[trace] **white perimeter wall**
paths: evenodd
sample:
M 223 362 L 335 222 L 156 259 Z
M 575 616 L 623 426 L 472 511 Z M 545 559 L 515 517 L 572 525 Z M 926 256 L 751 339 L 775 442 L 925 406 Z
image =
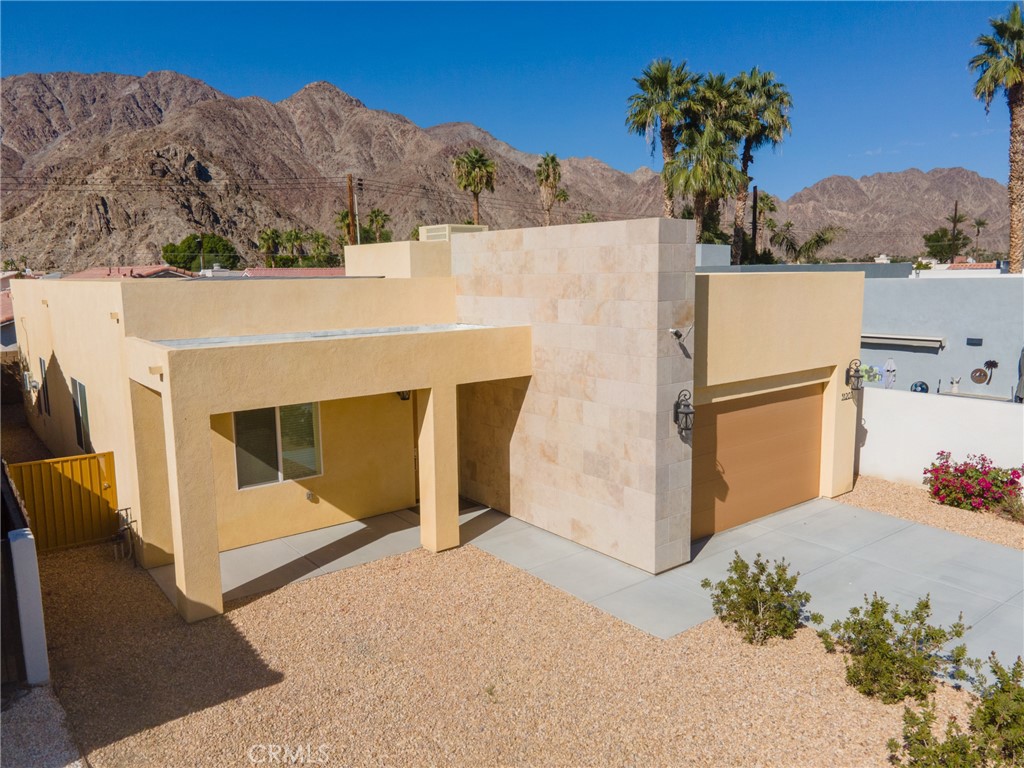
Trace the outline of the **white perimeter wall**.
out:
M 872 476 L 894 481 L 920 484 L 923 471 L 941 450 L 951 451 L 954 460 L 963 460 L 968 453 L 985 454 L 998 466 L 1011 467 L 1024 465 L 1024 404 L 871 388 L 863 390 L 854 396 L 863 398 L 861 424 L 858 433 L 859 451 L 858 474 Z

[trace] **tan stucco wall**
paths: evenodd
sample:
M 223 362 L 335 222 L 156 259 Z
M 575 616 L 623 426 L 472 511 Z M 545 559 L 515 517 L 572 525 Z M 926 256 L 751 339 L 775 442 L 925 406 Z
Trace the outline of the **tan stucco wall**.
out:
M 413 409 L 411 401 L 402 401 L 393 392 L 376 396 L 324 401 L 319 404 L 322 475 L 238 490 L 232 414 L 216 414 L 211 417 L 213 464 L 220 550 L 225 550 L 400 509 L 415 504 Z M 307 500 L 307 491 L 315 495 Z
M 122 281 L 124 293 L 125 335 L 151 339 L 177 339 L 214 336 L 233 336 L 356 328 L 444 323 L 454 322 L 454 287 L 452 279 L 430 278 L 385 280 L 365 278 L 311 279 L 279 279 L 167 281 L 145 280 Z
M 350 276 L 378 276 L 390 278 L 447 277 L 451 275 L 451 254 L 449 241 L 403 241 L 399 242 L 349 246 L 345 247 L 345 258 L 346 274 Z
M 46 358 L 50 416 L 38 413 L 35 396 L 27 396 L 26 412 L 30 425 L 49 449 L 58 456 L 88 453 L 77 444 L 71 386 L 74 377 L 86 387 L 91 444 L 94 451 L 114 451 L 119 504 L 138 512 L 137 476 L 130 404 L 131 399 L 123 352 L 124 327 L 120 282 L 77 281 L 74 285 L 58 280 L 13 280 L 12 293 L 19 348 L 35 380 L 40 378 L 39 357 Z
M 685 562 L 689 554 L 689 447 L 679 440 L 671 423 L 671 406 L 679 389 L 692 386 L 691 364 L 668 333 L 670 327 L 687 327 L 693 320 L 694 247 L 692 222 L 651 219 L 457 235 L 452 241 L 453 272 L 457 285 L 456 303 L 459 322 L 501 325 L 530 322 L 533 329 L 533 376 L 518 408 L 516 386 L 506 383 L 470 387 L 461 412 L 468 414 L 498 402 L 487 421 L 461 420 L 460 443 L 466 447 L 461 467 L 463 490 L 519 518 L 654 573 Z M 509 434 L 507 481 L 503 473 L 504 447 L 479 451 L 496 434 L 502 444 Z
M 845 385 L 845 368 L 859 354 L 864 275 L 860 273 L 809 273 L 755 274 L 699 274 L 696 279 L 697 313 L 694 376 L 697 419 L 701 404 L 820 382 L 824 385 L 823 401 L 820 494 L 833 497 L 851 489 L 857 418 L 856 400 Z

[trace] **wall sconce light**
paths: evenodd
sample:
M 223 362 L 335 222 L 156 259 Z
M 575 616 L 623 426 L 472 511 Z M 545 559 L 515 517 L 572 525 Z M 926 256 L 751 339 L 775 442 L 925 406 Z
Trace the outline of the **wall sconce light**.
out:
M 846 384 L 850 387 L 851 391 L 858 391 L 863 389 L 863 381 L 864 377 L 861 370 L 862 364 L 859 359 L 853 359 L 850 363 L 846 373 Z
M 402 401 L 406 401 L 410 400 L 411 393 L 408 389 L 403 391 L 399 391 L 395 393 Z
M 684 389 L 679 392 L 677 399 L 673 406 L 673 420 L 676 425 L 680 437 L 685 439 L 692 431 L 695 411 L 690 403 L 691 399 L 691 393 Z

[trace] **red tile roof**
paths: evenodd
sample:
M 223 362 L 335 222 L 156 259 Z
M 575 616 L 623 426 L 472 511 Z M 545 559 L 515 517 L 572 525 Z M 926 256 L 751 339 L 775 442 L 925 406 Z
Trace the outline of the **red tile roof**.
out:
M 161 275 L 172 275 L 176 277 L 197 277 L 197 273 L 164 264 L 158 265 L 125 266 L 111 267 L 93 267 L 80 272 L 64 276 L 64 279 L 88 280 L 95 279 L 146 278 Z
M 13 307 L 10 289 L 0 292 L 0 324 L 5 324 L 14 320 L 13 311 Z
M 325 268 L 284 268 L 250 267 L 243 272 L 243 277 L 281 277 L 292 278 L 315 277 L 341 277 L 346 275 L 345 267 Z
M 985 263 L 957 263 L 949 265 L 948 270 L 967 270 L 990 269 L 998 269 L 998 264 L 995 262 L 989 262 Z

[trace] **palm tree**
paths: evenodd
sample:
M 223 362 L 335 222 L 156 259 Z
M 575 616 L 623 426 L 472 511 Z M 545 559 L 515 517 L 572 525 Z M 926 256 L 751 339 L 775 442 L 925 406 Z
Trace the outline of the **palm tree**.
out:
M 732 245 L 732 263 L 738 264 L 741 257 L 744 231 L 743 223 L 750 181 L 748 170 L 753 161 L 753 152 L 766 145 L 776 146 L 791 129 L 788 112 L 792 105 L 792 98 L 783 84 L 776 81 L 773 72 L 762 72 L 756 66 L 751 71 L 738 74 L 730 83 L 740 98 L 740 118 L 743 123 L 740 169 L 745 179 L 736 196 Z
M 758 236 L 759 242 L 754 244 L 755 250 L 759 252 L 762 250 L 762 244 L 764 240 L 764 232 L 767 231 L 774 233 L 777 227 L 777 223 L 769 214 L 778 212 L 777 201 L 775 197 L 767 193 L 760 193 L 757 198 Z
M 645 136 L 651 148 L 652 157 L 655 147 L 655 132 L 657 132 L 662 146 L 663 164 L 667 165 L 675 156 L 677 144 L 675 133 L 683 118 L 682 108 L 700 78 L 696 74 L 686 71 L 686 61 L 674 66 L 670 59 L 659 59 L 652 62 L 643 71 L 641 77 L 633 79 L 639 91 L 628 98 L 626 125 L 630 132 Z M 674 215 L 673 208 L 674 190 L 668 179 L 663 177 L 663 216 L 670 218 Z
M 292 262 L 301 254 L 302 249 L 302 245 L 306 240 L 306 235 L 298 229 L 292 229 L 285 231 L 282 235 L 282 245 L 288 250 L 288 254 Z
M 328 266 L 332 259 L 330 238 L 324 233 L 317 230 L 310 234 L 308 239 L 312 247 L 310 256 L 312 261 L 315 266 Z
M 337 232 L 336 240 L 340 248 L 344 248 L 348 244 L 349 236 L 349 227 L 350 215 L 348 210 L 340 210 L 335 213 L 334 222 Z
M 958 238 L 958 226 L 966 222 L 968 218 L 966 214 L 959 213 L 955 205 L 953 213 L 944 218 L 951 224 L 951 238 L 954 250 L 953 255 L 954 260 L 959 255 L 960 247 L 960 238 Z
M 496 164 L 479 148 L 475 147 L 453 159 L 453 179 L 460 190 L 469 190 L 473 197 L 473 223 L 479 225 L 479 196 L 485 190 L 493 193 L 496 176 Z
M 378 208 L 373 208 L 370 212 L 367 218 L 367 226 L 373 231 L 375 242 L 379 243 L 384 229 L 391 219 L 390 215 Z
M 557 190 L 555 194 L 555 201 L 559 204 L 560 216 L 563 223 L 565 219 L 563 209 L 564 204 L 568 202 L 570 198 L 568 191 L 563 187 Z
M 823 227 L 813 232 L 809 238 L 802 243 L 799 242 L 794 231 L 794 225 L 792 221 L 787 221 L 772 234 L 770 241 L 773 246 L 780 247 L 788 257 L 798 264 L 815 258 L 818 252 L 833 242 L 846 231 L 843 227 L 831 225 Z
M 541 199 L 544 210 L 544 226 L 550 226 L 551 220 L 551 210 L 554 204 L 561 179 L 561 173 L 560 164 L 555 154 L 544 153 L 535 170 L 536 179 L 540 188 Z
M 981 251 L 979 246 L 981 230 L 986 227 L 988 223 L 986 219 L 982 218 L 975 218 L 972 222 L 976 229 L 975 245 L 974 249 L 976 257 L 980 255 Z
M 976 43 L 983 49 L 969 61 L 970 69 L 979 73 L 974 88 L 975 96 L 984 100 L 987 113 L 997 91 L 1005 91 L 1010 114 L 1010 135 L 1008 191 L 1010 214 L 1009 260 L 1011 273 L 1021 273 L 1024 259 L 1024 25 L 1020 2 L 1011 5 L 1008 16 L 989 20 L 994 34 L 978 36 Z
M 663 175 L 671 184 L 674 191 L 692 197 L 697 244 L 702 242 L 705 213 L 720 200 L 735 194 L 742 181 L 742 174 L 733 164 L 736 159 L 735 145 L 729 138 L 713 127 L 709 127 L 702 133 L 693 137 L 665 167 Z
M 275 228 L 266 228 L 258 234 L 258 250 L 265 255 L 265 261 L 266 265 L 271 267 L 275 266 L 275 257 L 281 247 L 282 241 L 281 232 Z

